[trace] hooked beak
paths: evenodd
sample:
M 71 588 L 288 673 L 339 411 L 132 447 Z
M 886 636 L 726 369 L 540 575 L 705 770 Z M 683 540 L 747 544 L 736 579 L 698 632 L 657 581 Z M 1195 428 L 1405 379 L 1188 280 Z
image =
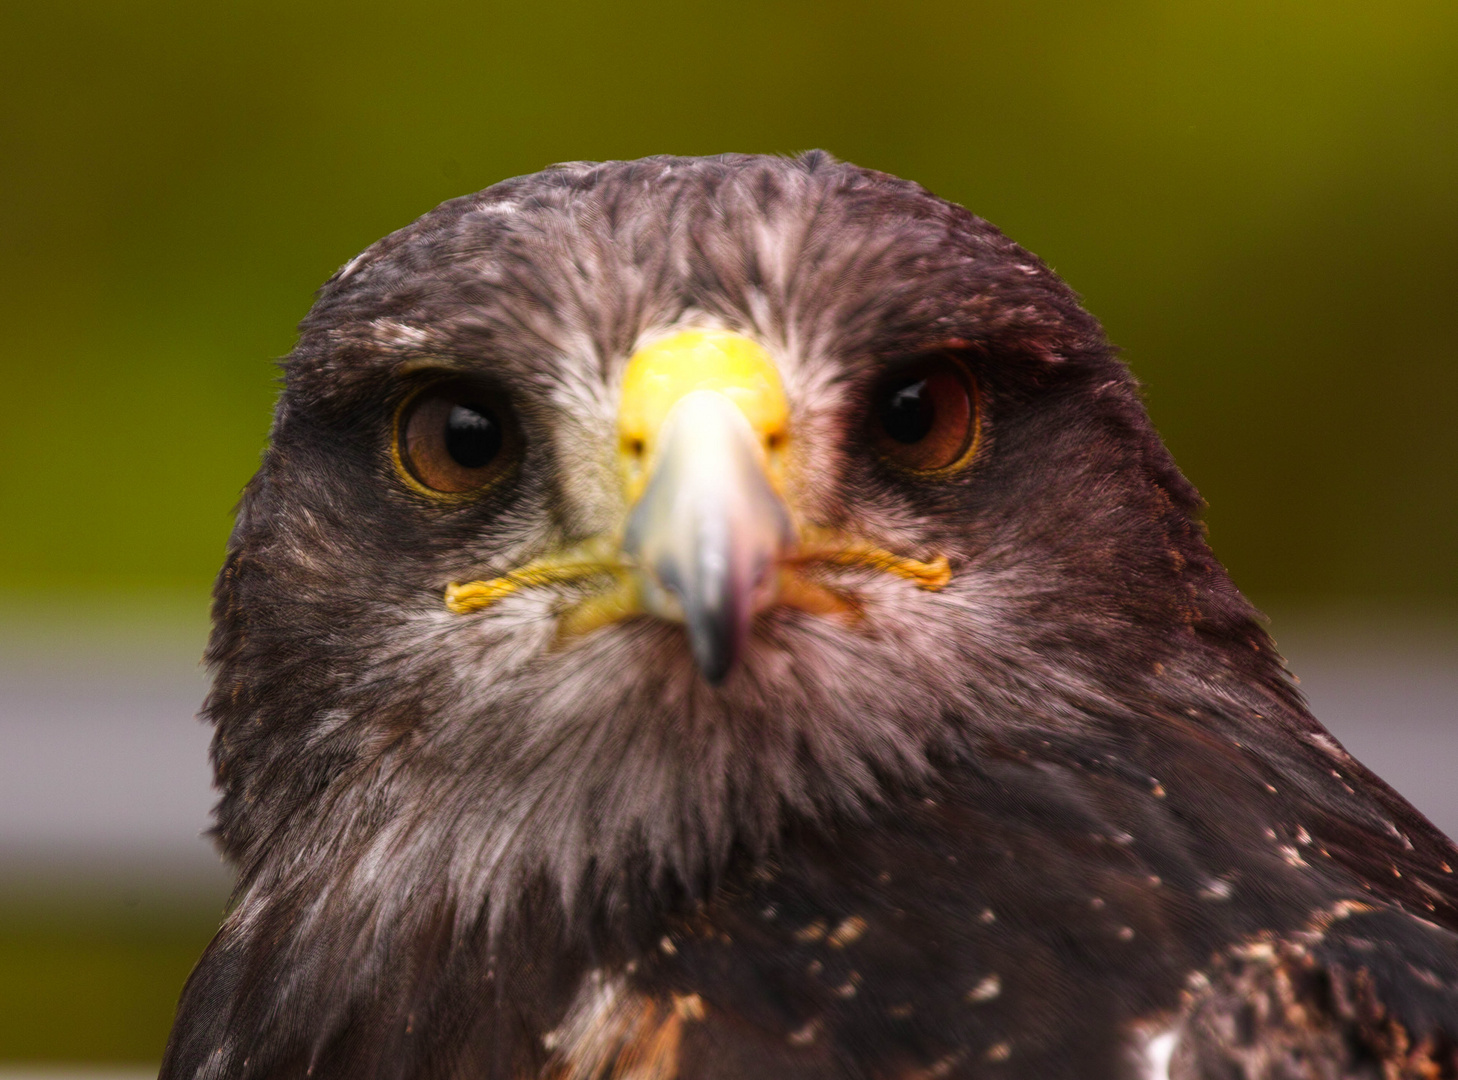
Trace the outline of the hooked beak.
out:
M 742 336 L 715 331 L 687 330 L 639 350 L 625 372 L 619 420 L 621 467 L 630 507 L 621 552 L 635 571 L 638 601 L 644 611 L 686 625 L 695 662 L 709 683 L 721 683 L 740 653 L 754 615 L 777 600 L 780 562 L 794 545 L 795 534 L 789 511 L 776 489 L 773 474 L 786 437 L 787 408 L 777 369 L 762 347 Z
M 735 402 L 719 390 L 701 389 L 689 392 L 671 407 L 658 434 L 658 451 L 645 489 L 629 514 L 622 551 L 637 571 L 640 601 L 645 611 L 686 625 L 696 665 L 710 684 L 719 684 L 733 666 L 748 635 L 751 618 L 778 598 L 780 562 L 793 545 L 795 536 L 788 510 L 768 479 L 763 442 Z

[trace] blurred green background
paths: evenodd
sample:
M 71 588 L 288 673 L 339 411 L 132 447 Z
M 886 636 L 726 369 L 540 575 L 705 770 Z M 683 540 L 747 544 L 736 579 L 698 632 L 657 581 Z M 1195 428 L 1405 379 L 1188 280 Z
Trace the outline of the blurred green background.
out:
M 0 225 L 6 418 L 0 426 L 0 588 L 203 591 L 217 566 L 232 504 L 264 441 L 273 391 L 271 360 L 286 352 L 315 287 L 360 248 L 447 198 L 559 160 L 823 147 L 847 159 L 910 177 L 982 214 L 1050 261 L 1086 298 L 1147 385 L 1150 408 L 1184 468 L 1210 499 L 1213 540 L 1241 586 L 1266 603 L 1292 596 L 1458 600 L 1458 7 L 1449 0 L 1365 2 L 1045 2 L 504 4 L 76 2 L 9 5 L 0 25 L 0 124 L 4 178 Z
M 1328 603 L 1458 609 L 1458 6 L 1451 1 L 932 2 L 550 3 L 61 2 L 7 5 L 0 15 L 0 350 L 7 407 L 0 428 L 0 599 L 24 610 L 118 602 L 202 609 L 239 493 L 266 439 L 276 369 L 318 284 L 362 247 L 448 198 L 558 160 L 825 148 L 843 158 L 915 179 L 986 217 L 1046 259 L 1082 293 L 1146 385 L 1150 409 L 1182 466 L 1209 499 L 1212 541 L 1240 585 L 1265 607 Z M 59 920 L 18 902 L 0 912 L 0 1057 L 156 1059 L 177 985 L 215 917 Z M 91 956 L 95 970 L 72 980 L 137 1016 L 75 1044 L 64 1021 L 9 1007 L 5 991 L 68 957 Z M 87 951 L 62 926 L 85 925 L 110 944 Z

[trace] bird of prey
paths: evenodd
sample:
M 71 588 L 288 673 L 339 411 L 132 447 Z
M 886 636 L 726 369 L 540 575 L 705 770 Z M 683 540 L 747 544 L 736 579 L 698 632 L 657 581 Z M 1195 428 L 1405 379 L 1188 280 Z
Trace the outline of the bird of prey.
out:
M 560 165 L 444 204 L 347 263 L 323 288 L 289 357 L 268 451 L 243 498 L 216 594 L 207 718 L 215 727 L 216 839 L 239 873 L 230 910 L 183 991 L 164 1078 L 479 1078 L 483 1080 L 910 1080 L 943 1077 L 1211 1080 L 1452 1078 L 1458 1071 L 1458 849 L 1312 719 L 1254 611 L 1207 548 L 1198 494 L 1175 467 L 1099 325 L 1047 266 L 984 221 L 908 182 L 815 153 Z

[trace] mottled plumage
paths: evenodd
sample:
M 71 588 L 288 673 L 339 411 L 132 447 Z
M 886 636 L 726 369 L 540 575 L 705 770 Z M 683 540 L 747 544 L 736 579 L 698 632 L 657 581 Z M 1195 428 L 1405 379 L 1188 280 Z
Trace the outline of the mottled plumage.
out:
M 245 495 L 217 592 L 211 662 L 218 843 L 240 871 L 235 903 L 185 990 L 163 1077 L 556 1077 L 565 1080 L 780 1077 L 1451 1077 L 1458 1073 L 1458 849 L 1338 745 L 1307 712 L 1262 627 L 1205 545 L 1198 495 L 1175 468 L 1100 328 L 1056 275 L 985 222 L 910 183 L 811 154 L 794 160 L 741 156 L 562 166 L 447 203 L 369 249 L 326 283 L 289 360 L 268 455 Z M 641 613 L 568 634 L 568 615 L 605 588 L 601 576 L 514 591 L 480 611 L 447 609 L 448 586 L 508 576 L 546 553 L 621 531 L 628 508 L 615 466 L 623 367 L 644 343 L 682 326 L 733 331 L 773 357 L 790 411 L 782 494 L 804 529 L 844 534 L 922 566 L 945 557 L 951 581 L 927 588 L 848 557 L 807 572 L 845 606 L 828 614 L 783 602 L 762 610 L 721 686 L 700 675 L 682 626 Z M 509 413 L 510 468 L 477 495 L 432 498 L 399 467 L 399 416 L 423 381 L 443 375 L 479 381 Z M 975 379 L 980 426 L 966 467 L 916 473 L 886 464 L 865 431 L 883 373 L 928 354 L 949 355 Z

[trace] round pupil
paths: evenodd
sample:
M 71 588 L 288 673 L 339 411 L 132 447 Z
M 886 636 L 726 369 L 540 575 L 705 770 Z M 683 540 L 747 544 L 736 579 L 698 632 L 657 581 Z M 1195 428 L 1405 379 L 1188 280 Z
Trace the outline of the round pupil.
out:
M 893 390 L 882 403 L 880 419 L 884 430 L 892 439 L 904 444 L 913 444 L 925 438 L 931 432 L 936 416 L 935 406 L 928 392 L 928 379 L 921 378 Z
M 470 469 L 480 468 L 490 463 L 501 450 L 503 441 L 501 426 L 489 412 L 463 405 L 453 405 L 446 421 L 445 444 L 450 457 L 460 466 Z

